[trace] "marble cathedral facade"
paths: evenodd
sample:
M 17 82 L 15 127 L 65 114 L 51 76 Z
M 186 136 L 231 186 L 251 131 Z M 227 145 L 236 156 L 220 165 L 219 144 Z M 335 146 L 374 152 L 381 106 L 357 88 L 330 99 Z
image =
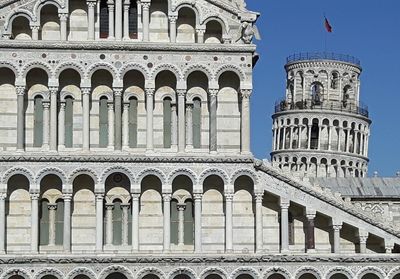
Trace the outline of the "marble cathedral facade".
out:
M 0 279 L 118 279 L 351 279 L 399 279 L 400 228 L 396 222 L 400 209 L 393 197 L 383 197 L 385 203 L 391 204 L 384 216 L 366 206 L 363 197 L 356 199 L 325 185 L 318 175 L 303 175 L 306 169 L 292 172 L 276 159 L 282 144 L 279 139 L 274 141 L 273 164 L 254 158 L 250 149 L 250 99 L 253 93 L 252 74 L 257 59 L 252 41 L 259 14 L 248 10 L 242 0 L 5 0 L 0 5 L 0 251 Z M 357 170 L 361 177 L 366 173 L 367 151 L 353 150 L 363 163 Z M 348 177 L 356 176 L 346 168 L 339 176 Z M 279 123 L 274 121 L 276 134 Z

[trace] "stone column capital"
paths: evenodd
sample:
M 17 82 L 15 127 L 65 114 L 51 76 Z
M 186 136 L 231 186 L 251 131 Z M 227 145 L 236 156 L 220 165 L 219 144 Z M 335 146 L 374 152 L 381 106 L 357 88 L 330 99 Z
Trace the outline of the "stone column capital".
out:
M 306 218 L 309 220 L 314 220 L 316 216 L 316 210 L 311 208 L 306 208 Z
M 241 89 L 240 92 L 243 99 L 249 99 L 251 96 L 253 90 L 251 89 Z
M 332 225 L 333 230 L 336 231 L 340 231 L 342 227 L 342 225 L 337 224 L 333 224 L 335 225 Z
M 176 23 L 177 19 L 178 19 L 178 15 L 172 14 L 174 15 L 170 15 L 168 16 L 170 23 Z
M 49 109 L 50 107 L 50 102 L 48 100 L 44 100 L 42 104 L 43 104 L 43 108 L 45 109 Z
M 224 194 L 226 202 L 227 201 L 233 202 L 231 201 L 233 201 L 234 193 L 232 192 L 225 192 Z
M 66 106 L 66 102 L 65 101 L 61 101 L 63 102 L 60 102 L 60 110 L 65 110 Z
M 218 95 L 219 89 L 209 89 L 209 92 L 210 96 L 215 97 Z
M 90 87 L 82 87 L 81 89 L 82 95 L 90 95 L 91 89 Z
M 121 203 L 121 205 L 120 205 L 122 209 L 127 208 L 131 207 L 130 206 L 130 204 L 128 203 Z
M 255 192 L 254 194 L 256 202 L 262 202 L 264 194 L 264 192 Z
M 50 86 L 49 89 L 50 95 L 56 95 L 58 91 L 58 86 Z
M 5 192 L 0 192 L 0 201 L 4 201 L 7 197 L 7 193 Z
M 30 27 L 32 31 L 38 31 L 40 28 L 40 26 L 32 25 Z
M 108 105 L 108 110 L 111 111 L 114 109 L 114 104 L 110 102 L 111 103 L 106 104 Z
M 286 198 L 282 198 L 281 196 L 280 201 L 280 206 L 282 210 L 285 210 L 286 209 L 287 211 L 290 205 L 290 200 Z
M 194 193 L 193 196 L 194 200 L 197 201 L 201 201 L 202 199 L 203 194 L 201 193 Z
M 57 208 L 57 203 L 48 203 L 47 208 L 48 206 L 48 210 L 56 210 Z
M 171 193 L 163 193 L 162 195 L 164 203 L 165 202 L 170 202 L 172 198 L 172 197 Z
M 104 193 L 96 193 L 95 195 L 96 201 L 103 201 L 104 197 Z
M 178 97 L 184 97 L 186 95 L 186 91 L 188 90 L 185 89 L 178 89 L 176 90 Z
M 177 206 L 178 211 L 184 211 L 186 208 L 186 204 L 182 203 L 178 203 Z
M 204 27 L 197 27 L 196 29 L 196 33 L 200 35 L 204 35 L 206 31 L 206 28 Z
M 139 201 L 140 195 L 140 193 L 131 193 L 131 197 L 132 201 Z
M 25 86 L 16 86 L 15 89 L 16 87 L 16 92 L 17 96 L 24 96 L 26 91 L 26 90 Z
M 69 203 L 72 199 L 72 193 L 64 193 L 62 196 L 62 197 L 64 201 L 65 203 L 65 201 L 69 201 Z
M 149 10 L 150 6 L 151 3 L 147 2 L 141 2 L 141 3 L 143 10 Z
M 35 191 L 36 192 L 30 192 L 30 196 L 31 200 L 38 200 L 40 196 L 40 193 Z
M 114 204 L 112 203 L 107 203 L 105 204 L 106 210 L 113 210 L 114 208 Z
M 113 88 L 114 94 L 117 98 L 118 95 L 118 97 L 122 96 L 123 88 L 116 87 L 118 88 Z
M 145 88 L 145 92 L 147 96 L 151 96 L 152 97 L 153 96 L 155 92 L 155 88 Z
M 60 21 L 67 21 L 68 17 L 68 13 L 62 13 L 58 14 Z

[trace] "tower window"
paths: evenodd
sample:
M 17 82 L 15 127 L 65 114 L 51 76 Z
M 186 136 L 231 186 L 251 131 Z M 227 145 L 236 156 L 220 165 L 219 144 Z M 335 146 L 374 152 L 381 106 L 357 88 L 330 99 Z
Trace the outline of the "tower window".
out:
M 41 147 L 43 143 L 43 99 L 41 96 L 37 96 L 34 100 L 34 137 L 33 146 L 36 147 Z
M 196 148 L 201 148 L 201 100 L 197 98 L 193 100 L 193 147 Z
M 100 38 L 108 38 L 109 34 L 109 11 L 107 3 L 107 0 L 101 0 L 100 7 Z
M 137 146 L 137 112 L 138 102 L 136 98 L 131 98 L 129 101 L 129 147 L 134 148 L 138 147 Z
M 163 124 L 164 144 L 164 148 L 170 148 L 171 146 L 171 99 L 169 98 L 165 98 L 163 102 Z
M 132 39 L 137 39 L 138 33 L 138 14 L 137 5 L 136 1 L 131 0 L 130 2 L 129 13 L 129 37 Z
M 320 105 L 322 101 L 323 87 L 321 83 L 317 82 L 316 82 L 312 84 L 311 89 L 311 95 L 312 101 L 314 105 Z
M 65 98 L 65 146 L 70 148 L 73 147 L 73 98 L 69 96 Z
M 108 143 L 108 100 L 106 97 L 102 97 L 100 100 L 99 113 L 99 147 L 107 147 Z

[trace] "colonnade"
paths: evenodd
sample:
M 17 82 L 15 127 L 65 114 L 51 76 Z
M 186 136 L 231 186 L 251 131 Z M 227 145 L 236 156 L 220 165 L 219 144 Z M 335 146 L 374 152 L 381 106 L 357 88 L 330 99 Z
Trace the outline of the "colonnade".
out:
M 43 149 L 52 151 L 63 150 L 65 147 L 65 100 L 59 100 L 59 88 L 56 86 L 49 86 L 49 98 L 45 94 L 43 101 Z M 128 122 L 129 104 L 123 101 L 123 88 L 113 88 L 113 102 L 108 104 L 108 148 L 112 150 L 120 150 L 128 148 L 129 142 L 129 127 Z M 192 108 L 192 104 L 186 100 L 187 89 L 177 89 L 177 102 L 171 108 L 172 112 L 171 137 L 172 146 L 177 146 L 178 152 L 190 151 L 193 147 Z M 250 97 L 252 91 L 243 89 L 240 94 L 241 98 L 241 152 L 244 154 L 250 154 Z M 217 132 L 217 96 L 220 89 L 209 89 L 208 95 L 209 101 L 209 151 L 212 153 L 218 153 Z M 92 87 L 81 87 L 82 101 L 82 128 L 83 132 L 82 147 L 83 151 L 90 151 L 90 117 L 91 99 Z M 154 101 L 155 88 L 145 88 L 146 104 L 146 149 L 149 153 L 154 151 Z M 26 91 L 25 86 L 16 86 L 17 98 L 17 151 L 24 151 L 26 142 L 24 130 L 25 130 L 25 121 L 24 98 Z
M 322 124 L 313 120 L 308 122 L 307 124 L 291 123 L 285 120 L 277 119 L 273 127 L 273 151 L 277 151 L 291 149 L 320 150 L 324 150 L 351 153 L 366 157 L 368 156 L 369 130 L 366 126 L 359 130 L 358 127 L 344 127 L 340 125 L 334 125 Z M 312 133 L 313 126 L 317 129 L 315 138 Z M 326 137 L 322 137 L 325 133 Z

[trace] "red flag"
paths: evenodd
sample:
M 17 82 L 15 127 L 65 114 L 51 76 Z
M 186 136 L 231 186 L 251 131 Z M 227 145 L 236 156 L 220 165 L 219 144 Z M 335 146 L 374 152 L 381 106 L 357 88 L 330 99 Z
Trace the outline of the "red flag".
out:
M 332 33 L 333 30 L 332 27 L 329 22 L 327 18 L 325 16 L 325 27 L 327 31 L 327 32 Z

